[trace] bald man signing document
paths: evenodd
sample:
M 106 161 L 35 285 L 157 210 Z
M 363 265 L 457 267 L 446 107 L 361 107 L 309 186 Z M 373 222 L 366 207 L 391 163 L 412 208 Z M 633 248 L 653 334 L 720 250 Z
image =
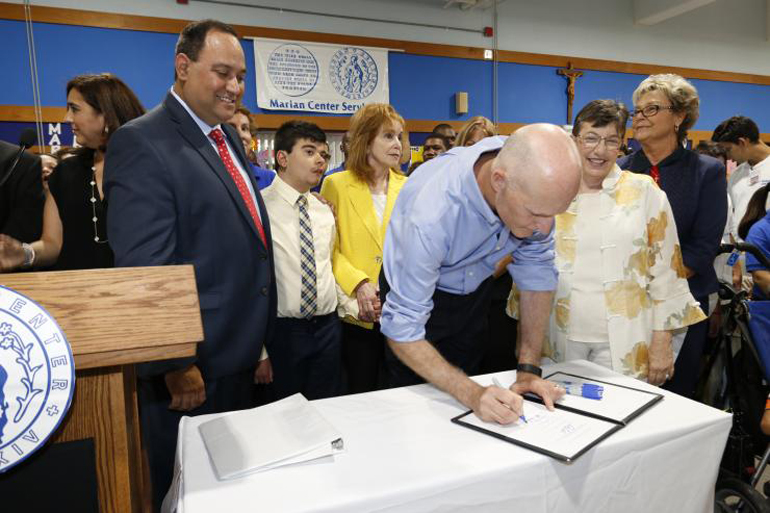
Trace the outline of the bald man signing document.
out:
M 389 382 L 394 387 L 429 381 L 473 410 L 483 420 L 507 424 L 515 421 L 523 410 L 521 394 L 531 391 L 541 396 L 549 409 L 564 392 L 540 377 L 539 361 L 557 277 L 554 265 L 553 217 L 565 210 L 578 191 L 581 169 L 580 158 L 572 139 L 561 129 L 553 125 L 537 124 L 522 128 L 509 138 L 489 137 L 470 147 L 454 149 L 422 165 L 405 184 L 393 209 L 384 247 L 382 291 L 387 292 L 381 318 L 381 330 L 387 337 L 390 350 L 386 357 Z M 508 390 L 492 386 L 484 388 L 466 376 L 476 372 L 483 353 L 483 340 L 495 264 L 508 254 L 514 258 L 508 269 L 521 292 L 521 343 L 516 383 Z

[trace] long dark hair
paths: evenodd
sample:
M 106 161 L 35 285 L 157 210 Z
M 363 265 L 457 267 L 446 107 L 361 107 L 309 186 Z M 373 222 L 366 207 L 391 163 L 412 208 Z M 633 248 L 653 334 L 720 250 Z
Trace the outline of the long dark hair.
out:
M 768 195 L 770 191 L 770 182 L 755 192 L 748 204 L 746 212 L 739 224 L 738 233 L 741 239 L 745 240 L 752 226 L 766 215 L 766 203 Z

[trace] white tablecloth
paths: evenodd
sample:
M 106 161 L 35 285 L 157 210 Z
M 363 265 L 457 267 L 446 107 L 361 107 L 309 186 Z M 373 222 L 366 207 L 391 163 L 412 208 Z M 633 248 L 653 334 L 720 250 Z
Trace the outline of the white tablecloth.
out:
M 217 481 L 197 428 L 199 424 L 215 416 L 185 417 L 179 425 L 177 509 L 180 513 L 252 511 L 289 513 L 296 512 L 477 512 L 622 512 L 713 512 L 713 491 L 720 459 L 732 421 L 730 415 L 664 391 L 664 399 L 570 465 L 451 423 L 449 419 L 467 410 L 453 398 L 429 385 L 422 385 L 315 401 L 316 408 L 343 433 L 346 452 L 329 461 L 273 470 L 226 482 Z M 545 372 L 559 370 L 652 390 L 657 389 L 582 360 L 548 367 Z M 514 381 L 514 371 L 495 374 L 504 384 Z M 479 383 L 490 384 L 492 374 L 475 378 Z

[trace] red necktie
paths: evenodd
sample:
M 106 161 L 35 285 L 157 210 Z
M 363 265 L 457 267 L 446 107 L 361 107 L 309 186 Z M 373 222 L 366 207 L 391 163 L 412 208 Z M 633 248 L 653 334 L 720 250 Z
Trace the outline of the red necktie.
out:
M 217 146 L 218 152 L 229 174 L 235 183 L 260 235 L 261 240 L 267 248 L 266 238 L 263 226 L 258 215 L 255 203 L 251 196 L 243 177 L 235 165 L 226 146 L 224 135 L 220 129 L 215 129 L 210 132 L 209 136 L 214 140 Z
M 653 165 L 650 170 L 650 175 L 656 183 L 659 183 L 660 173 L 659 174 L 659 169 L 657 165 Z

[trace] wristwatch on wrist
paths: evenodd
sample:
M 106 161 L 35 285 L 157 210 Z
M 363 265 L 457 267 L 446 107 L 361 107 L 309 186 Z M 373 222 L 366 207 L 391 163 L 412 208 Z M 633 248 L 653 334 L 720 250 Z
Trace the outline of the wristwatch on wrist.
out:
M 24 260 L 21 267 L 23 268 L 27 268 L 31 267 L 34 263 L 36 255 L 34 248 L 30 244 L 26 243 L 22 243 L 22 248 L 24 252 Z
M 542 377 L 542 369 L 538 366 L 530 364 L 525 363 L 521 363 L 517 365 L 517 372 L 524 372 L 528 373 L 533 374 L 539 377 Z

